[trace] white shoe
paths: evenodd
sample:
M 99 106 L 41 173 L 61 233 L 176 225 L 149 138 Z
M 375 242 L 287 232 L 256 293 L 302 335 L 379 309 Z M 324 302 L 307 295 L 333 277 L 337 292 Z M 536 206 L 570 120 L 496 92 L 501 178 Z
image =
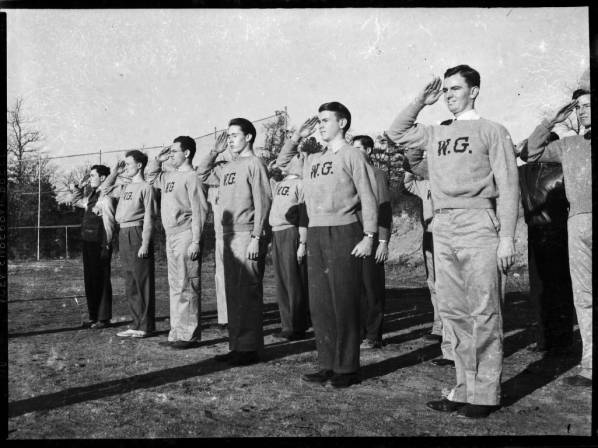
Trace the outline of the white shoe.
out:
M 149 334 L 149 333 L 144 331 L 138 330 L 130 330 L 134 333 L 130 335 L 132 336 L 130 337 L 137 338 L 144 338 L 148 336 Z
M 116 336 L 125 338 L 126 337 L 133 337 L 136 332 L 136 330 L 131 329 L 127 329 L 127 330 L 117 333 Z

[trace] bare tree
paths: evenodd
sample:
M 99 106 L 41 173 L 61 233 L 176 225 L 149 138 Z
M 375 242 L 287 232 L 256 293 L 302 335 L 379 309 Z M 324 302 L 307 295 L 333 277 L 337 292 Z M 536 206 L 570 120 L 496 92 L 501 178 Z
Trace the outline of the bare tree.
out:
M 37 175 L 36 171 L 38 168 L 37 163 L 34 162 L 37 157 L 39 149 L 39 145 L 43 139 L 41 132 L 33 128 L 34 121 L 26 116 L 24 112 L 24 101 L 22 97 L 17 97 L 14 104 L 13 108 L 7 110 L 7 155 L 9 156 L 8 165 L 8 177 L 10 181 L 16 184 L 22 184 L 27 183 Z

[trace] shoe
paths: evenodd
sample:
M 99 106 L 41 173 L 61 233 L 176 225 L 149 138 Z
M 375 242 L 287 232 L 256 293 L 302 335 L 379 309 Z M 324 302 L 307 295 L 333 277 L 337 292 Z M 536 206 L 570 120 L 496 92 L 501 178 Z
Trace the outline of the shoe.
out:
M 302 375 L 301 379 L 307 382 L 324 384 L 334 376 L 334 372 L 331 370 L 322 370 L 315 372 Z
M 102 329 L 106 328 L 110 326 L 110 321 L 100 321 L 93 323 L 90 327 L 90 328 L 95 329 Z
M 534 343 L 527 348 L 528 351 L 538 353 L 543 353 L 547 352 L 547 348 L 543 345 L 537 344 L 539 343 Z
M 430 333 L 424 336 L 424 340 L 436 342 L 440 343 L 442 341 L 442 337 L 443 336 Z
M 307 339 L 308 337 L 305 332 L 294 332 L 290 334 L 288 338 L 289 341 L 294 341 Z
M 458 415 L 464 417 L 473 419 L 484 418 L 488 417 L 490 414 L 498 408 L 498 406 L 482 405 L 468 404 L 462 407 L 457 411 Z
M 171 341 L 167 340 L 168 341 L 162 341 L 157 344 L 164 347 L 171 347 L 172 345 L 175 341 Z
M 135 335 L 135 330 L 131 329 L 129 329 L 116 333 L 116 336 L 119 337 L 124 338 L 129 337 L 133 337 L 134 333 Z
M 563 383 L 564 383 L 570 386 L 581 387 L 590 387 L 591 389 L 592 384 L 592 380 L 588 378 L 584 377 L 580 375 L 574 375 L 563 379 Z
M 250 351 L 248 352 L 236 352 L 235 356 L 230 359 L 229 364 L 235 366 L 241 366 L 254 364 L 260 362 L 260 360 L 257 351 Z
M 467 405 L 467 403 L 461 402 L 452 401 L 445 398 L 441 399 L 443 400 L 429 401 L 425 405 L 434 410 L 442 412 L 453 412 Z
M 84 322 L 81 326 L 81 328 L 90 328 L 98 322 L 96 321 L 90 321 L 92 320 Z
M 134 333 L 130 336 L 133 338 L 145 338 L 151 336 L 151 334 L 153 333 L 140 330 L 132 330 L 133 332 Z
M 197 347 L 199 345 L 198 341 L 194 340 L 186 341 L 178 340 L 180 341 L 175 341 L 169 346 L 173 349 L 178 350 L 183 350 Z
M 439 359 L 434 359 L 430 362 L 434 365 L 439 366 L 448 366 L 455 367 L 455 362 L 452 360 L 451 360 L 444 358 L 437 358 Z
M 218 329 L 223 330 L 229 329 L 228 328 L 228 324 L 224 323 L 226 324 L 217 324 Z
M 273 334 L 272 335 L 274 338 L 279 339 L 287 339 L 287 340 L 291 337 L 292 333 L 293 332 L 285 331 L 280 331 Z
M 352 385 L 360 383 L 361 379 L 357 373 L 350 373 L 348 374 L 335 374 L 331 379 L 331 383 L 333 387 L 338 388 L 346 388 Z
M 381 341 L 375 341 L 367 339 L 366 339 L 360 344 L 360 349 L 374 349 L 381 348 L 382 344 Z
M 216 355 L 214 356 L 214 360 L 218 362 L 227 362 L 231 361 L 235 356 L 236 358 L 236 351 L 231 351 L 225 354 Z

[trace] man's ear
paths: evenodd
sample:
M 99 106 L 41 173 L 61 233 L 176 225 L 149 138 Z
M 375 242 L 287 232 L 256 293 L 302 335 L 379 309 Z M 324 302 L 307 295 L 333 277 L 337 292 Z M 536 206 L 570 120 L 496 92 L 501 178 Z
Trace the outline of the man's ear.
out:
M 184 155 L 186 159 L 188 159 L 190 155 L 190 149 L 189 151 L 188 149 L 184 151 Z
M 250 143 L 254 136 L 251 134 L 245 134 L 245 139 L 247 143 Z
M 366 153 L 369 157 L 372 154 L 373 150 L 373 148 L 366 148 Z
M 471 88 L 470 94 L 470 98 L 474 99 L 475 100 L 479 94 L 479 87 L 475 86 Z

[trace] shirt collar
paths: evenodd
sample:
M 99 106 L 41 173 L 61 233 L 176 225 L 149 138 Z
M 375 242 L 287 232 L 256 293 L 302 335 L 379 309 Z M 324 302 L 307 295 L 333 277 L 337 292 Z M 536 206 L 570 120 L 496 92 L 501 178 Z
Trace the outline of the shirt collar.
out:
M 335 140 L 329 144 L 329 149 L 331 149 L 333 153 L 335 153 L 336 154 L 340 148 L 346 144 L 347 143 L 343 140 Z
M 455 117 L 455 120 L 478 120 L 481 118 L 477 112 L 473 109 L 472 109 L 463 113 L 457 117 Z

